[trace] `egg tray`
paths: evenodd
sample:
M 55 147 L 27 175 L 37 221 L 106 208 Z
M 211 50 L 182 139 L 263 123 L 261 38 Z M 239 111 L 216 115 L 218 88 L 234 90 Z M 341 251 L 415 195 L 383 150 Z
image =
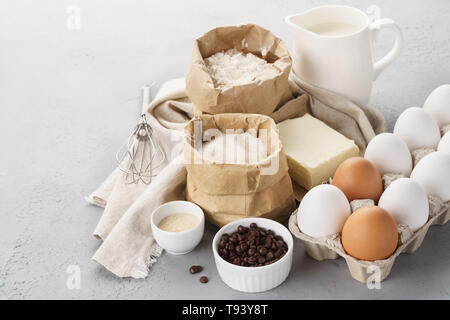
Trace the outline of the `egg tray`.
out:
M 403 243 L 399 240 L 399 245 L 394 253 L 388 259 L 373 261 L 369 261 L 359 260 L 347 254 L 342 247 L 340 234 L 337 234 L 329 237 L 319 238 L 313 238 L 301 232 L 297 224 L 297 210 L 292 213 L 289 220 L 289 229 L 294 236 L 302 241 L 308 255 L 317 260 L 320 261 L 342 257 L 346 260 L 351 276 L 358 281 L 364 283 L 372 276 L 374 280 L 383 281 L 390 273 L 395 260 L 400 253 L 413 253 L 420 247 L 431 225 L 444 225 L 450 218 L 450 204 L 447 202 L 436 208 L 436 214 L 429 218 L 428 222 L 421 228 L 414 233 L 410 233 L 407 239 Z M 402 233 L 398 239 L 402 239 Z

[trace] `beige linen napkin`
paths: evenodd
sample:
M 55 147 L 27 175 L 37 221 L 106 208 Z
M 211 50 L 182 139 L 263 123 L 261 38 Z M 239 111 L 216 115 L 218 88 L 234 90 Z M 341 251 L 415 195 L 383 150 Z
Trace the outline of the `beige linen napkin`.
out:
M 193 116 L 193 108 L 185 94 L 185 78 L 180 78 L 165 82 L 153 101 L 142 111 L 147 113 L 147 119 L 164 148 L 167 164 L 153 180 L 150 185 L 125 185 L 123 172 L 117 169 L 86 199 L 91 203 L 106 208 L 94 232 L 95 236 L 104 241 L 92 258 L 118 276 L 139 278 L 147 276 L 149 268 L 161 253 L 161 249 L 155 242 L 151 232 L 150 221 L 151 212 L 162 203 L 173 200 L 184 199 L 184 191 L 186 179 L 186 172 L 182 158 L 182 128 Z M 291 75 L 290 80 L 291 88 L 296 95 L 306 93 L 287 102 L 272 115 L 276 122 L 302 115 L 308 112 L 355 141 L 363 149 L 374 136 L 386 130 L 385 122 L 380 113 L 370 107 L 358 105 L 334 93 L 310 85 Z
M 161 249 L 153 239 L 150 224 L 150 215 L 153 210 L 163 203 L 168 201 L 184 199 L 184 191 L 186 176 L 185 167 L 181 157 L 182 149 L 180 143 L 185 123 L 192 118 L 192 108 L 185 95 L 185 78 L 181 78 L 165 82 L 151 104 L 145 104 L 143 112 L 147 113 L 147 119 L 153 130 L 153 134 L 160 141 L 167 161 L 149 186 L 141 182 L 137 184 L 125 184 L 125 174 L 117 168 L 110 175 L 100 187 L 87 198 L 88 202 L 105 208 L 94 232 L 94 236 L 103 240 L 102 244 L 95 254 L 93 259 L 104 266 L 119 277 L 133 277 L 138 278 L 146 276 L 148 268 L 161 253 Z
M 148 276 L 148 268 L 154 263 L 161 253 L 161 249 L 156 243 L 152 235 L 150 220 L 151 214 L 153 210 L 163 203 L 175 200 L 184 200 L 185 196 L 184 193 L 186 178 L 186 171 L 182 156 L 182 154 L 176 158 L 160 172 L 158 178 L 153 181 L 134 202 L 128 209 L 113 228 L 103 243 L 94 255 L 93 259 L 115 274 L 120 277 L 125 277 L 142 278 Z

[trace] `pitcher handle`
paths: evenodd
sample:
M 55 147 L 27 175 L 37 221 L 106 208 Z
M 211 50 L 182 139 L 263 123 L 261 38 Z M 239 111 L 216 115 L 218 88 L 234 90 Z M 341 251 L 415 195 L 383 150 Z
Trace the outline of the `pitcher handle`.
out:
M 401 30 L 396 23 L 392 20 L 387 18 L 382 18 L 384 19 L 379 19 L 370 24 L 369 29 L 372 34 L 372 39 L 374 39 L 379 31 L 383 28 L 388 28 L 394 31 L 396 36 L 394 45 L 392 49 L 383 57 L 381 59 L 374 63 L 374 76 L 373 80 L 376 80 L 380 73 L 385 69 L 398 57 L 403 46 L 403 36 Z

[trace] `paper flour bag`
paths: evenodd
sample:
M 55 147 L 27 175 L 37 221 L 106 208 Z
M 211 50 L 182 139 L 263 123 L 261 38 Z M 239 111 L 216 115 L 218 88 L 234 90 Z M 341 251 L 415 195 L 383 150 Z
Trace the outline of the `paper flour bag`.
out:
M 197 109 L 207 114 L 230 113 L 254 113 L 268 115 L 292 97 L 288 81 L 288 77 L 291 69 L 291 59 L 283 42 L 269 31 L 254 24 L 220 27 L 212 30 L 202 36 L 195 41 L 191 56 L 186 79 L 186 89 L 187 95 Z M 251 53 L 271 64 L 277 72 L 267 75 L 260 79 L 242 84 L 223 87 L 219 87 L 215 84 L 204 59 L 220 52 L 224 52 L 230 49 L 234 49 L 245 54 Z
M 286 219 L 296 207 L 293 192 L 292 183 L 288 173 L 287 161 L 280 141 L 275 123 L 272 119 L 266 116 L 254 114 L 220 114 L 216 115 L 202 115 L 191 120 L 185 128 L 186 136 L 184 146 L 184 154 L 187 172 L 186 198 L 202 207 L 209 221 L 221 227 L 231 221 L 247 217 L 263 217 L 281 221 Z M 250 134 L 254 138 L 263 141 L 266 148 L 265 158 L 259 159 L 251 153 L 252 148 L 247 148 L 249 152 L 242 161 L 237 161 L 237 152 L 232 160 L 209 159 L 205 154 L 205 140 L 214 141 L 222 136 L 233 137 L 233 131 L 239 134 Z M 229 151 L 228 144 L 224 144 L 224 151 Z M 246 139 L 247 147 L 252 139 Z M 230 153 L 223 152 L 228 157 Z

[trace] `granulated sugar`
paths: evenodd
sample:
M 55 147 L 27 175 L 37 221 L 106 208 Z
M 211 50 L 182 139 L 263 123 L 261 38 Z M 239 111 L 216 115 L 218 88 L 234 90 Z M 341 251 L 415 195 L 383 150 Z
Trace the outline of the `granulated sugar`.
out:
M 248 84 L 257 80 L 262 80 L 272 78 L 278 75 L 280 71 L 271 63 L 268 63 L 266 60 L 262 59 L 251 53 L 246 54 L 238 51 L 235 49 L 231 49 L 224 52 L 219 52 L 205 59 L 205 63 L 217 88 L 225 89 L 232 86 Z
M 243 133 L 233 133 L 223 134 L 210 141 L 204 142 L 202 147 L 203 151 L 203 158 L 216 163 L 237 164 L 243 164 L 247 163 L 252 164 L 259 162 L 267 157 L 267 149 L 266 145 L 261 138 L 254 136 L 247 132 Z

